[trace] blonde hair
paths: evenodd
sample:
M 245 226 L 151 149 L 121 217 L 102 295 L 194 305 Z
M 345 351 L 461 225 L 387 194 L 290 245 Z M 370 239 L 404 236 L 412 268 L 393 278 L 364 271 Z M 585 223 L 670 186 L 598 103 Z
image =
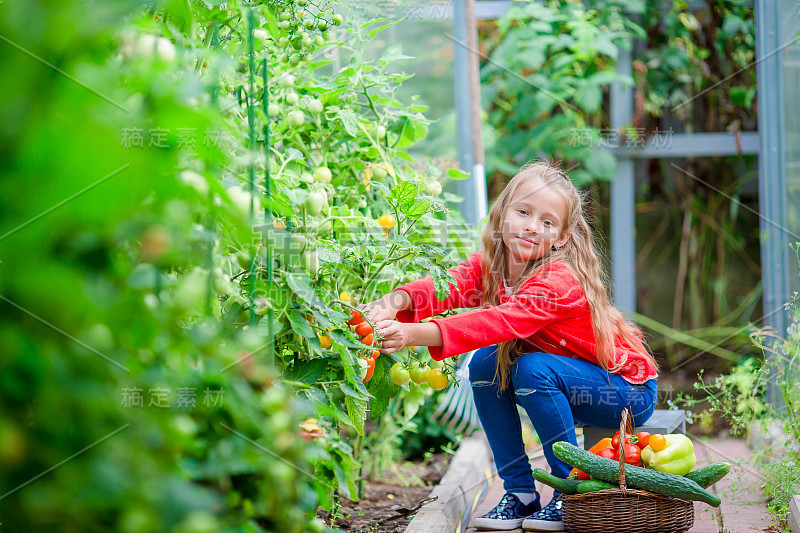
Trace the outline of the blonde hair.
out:
M 557 166 L 549 161 L 534 161 L 525 165 L 510 181 L 493 202 L 482 236 L 483 250 L 482 263 L 484 304 L 497 305 L 501 302 L 498 293 L 500 281 L 508 275 L 508 252 L 502 238 L 505 216 L 516 192 L 523 182 L 534 181 L 561 194 L 567 202 L 566 225 L 562 234 L 571 233 L 567 242 L 557 250 L 551 249 L 542 257 L 528 263 L 512 290 L 516 292 L 525 282 L 547 264 L 558 261 L 568 264 L 587 297 L 591 315 L 592 328 L 596 341 L 598 361 L 601 367 L 610 372 L 619 370 L 616 364 L 615 337 L 619 336 L 626 346 L 641 353 L 644 342 L 641 330 L 611 304 L 607 290 L 608 280 L 595 251 L 593 233 L 584 216 L 584 204 L 586 197 Z M 521 338 L 499 344 L 497 349 L 495 381 L 499 379 L 500 389 L 506 389 L 510 382 L 510 366 L 525 352 Z M 658 367 L 653 357 L 645 347 L 643 355 Z

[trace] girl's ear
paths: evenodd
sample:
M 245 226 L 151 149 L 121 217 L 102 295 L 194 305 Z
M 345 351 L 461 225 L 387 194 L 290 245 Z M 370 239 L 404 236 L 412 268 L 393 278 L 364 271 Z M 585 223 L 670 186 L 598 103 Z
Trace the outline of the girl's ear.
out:
M 567 231 L 561 237 L 555 244 L 556 248 L 561 248 L 566 245 L 566 244 L 569 240 L 571 236 L 571 232 Z

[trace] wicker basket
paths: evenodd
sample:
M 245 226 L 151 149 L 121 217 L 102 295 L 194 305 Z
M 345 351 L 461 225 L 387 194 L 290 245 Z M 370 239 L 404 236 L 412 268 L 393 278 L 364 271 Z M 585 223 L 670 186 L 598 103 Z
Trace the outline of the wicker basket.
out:
M 623 453 L 620 454 L 619 488 L 596 491 L 583 494 L 563 495 L 562 520 L 566 531 L 576 533 L 686 533 L 694 524 L 694 507 L 692 502 L 660 495 L 647 491 L 628 489 L 625 480 L 624 446 L 622 446 Z M 628 414 L 626 409 L 622 414 L 620 432 L 621 436 L 628 427 Z

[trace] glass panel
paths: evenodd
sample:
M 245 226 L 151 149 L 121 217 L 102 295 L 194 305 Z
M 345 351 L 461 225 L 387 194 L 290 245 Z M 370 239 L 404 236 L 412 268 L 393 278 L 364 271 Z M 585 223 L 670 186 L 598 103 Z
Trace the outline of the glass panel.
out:
M 446 36 L 453 34 L 453 7 L 451 2 L 433 2 L 418 0 L 403 2 L 392 0 L 352 0 L 342 4 L 342 13 L 352 22 L 359 25 L 374 19 L 389 19 L 369 26 L 368 31 L 402 18 L 402 21 L 379 33 L 366 52 L 369 59 L 380 57 L 385 54 L 394 55 L 401 54 L 413 57 L 394 62 L 392 72 L 409 74 L 411 78 L 402 82 L 397 91 L 398 98 L 404 103 L 410 103 L 416 95 L 415 103 L 429 107 L 423 114 L 433 122 L 429 127 L 426 139 L 412 147 L 411 152 L 419 156 L 442 157 L 457 160 L 453 67 L 454 61 L 454 42 Z
M 782 25 L 779 42 L 788 44 L 782 53 L 782 65 L 784 104 L 784 128 L 783 137 L 786 161 L 786 211 L 786 229 L 795 235 L 787 235 L 787 242 L 798 242 L 800 233 L 800 91 L 800 46 L 798 42 L 800 27 L 800 3 L 796 0 L 781 0 L 780 4 Z M 798 269 L 798 258 L 795 253 L 789 252 L 790 291 L 800 291 L 800 273 Z

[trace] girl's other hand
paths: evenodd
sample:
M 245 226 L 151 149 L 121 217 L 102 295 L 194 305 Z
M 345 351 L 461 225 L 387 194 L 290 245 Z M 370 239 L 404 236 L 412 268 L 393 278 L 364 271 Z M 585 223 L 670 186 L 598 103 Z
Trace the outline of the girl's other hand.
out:
M 403 323 L 392 320 L 383 320 L 376 323 L 376 328 L 379 334 L 381 346 L 380 351 L 386 354 L 394 353 L 409 345 L 411 340 L 408 324 Z
M 387 294 L 377 300 L 363 304 L 356 307 L 373 323 L 377 323 L 383 321 L 393 321 L 399 311 L 407 308 L 407 303 L 410 298 L 405 291 L 396 291 Z

